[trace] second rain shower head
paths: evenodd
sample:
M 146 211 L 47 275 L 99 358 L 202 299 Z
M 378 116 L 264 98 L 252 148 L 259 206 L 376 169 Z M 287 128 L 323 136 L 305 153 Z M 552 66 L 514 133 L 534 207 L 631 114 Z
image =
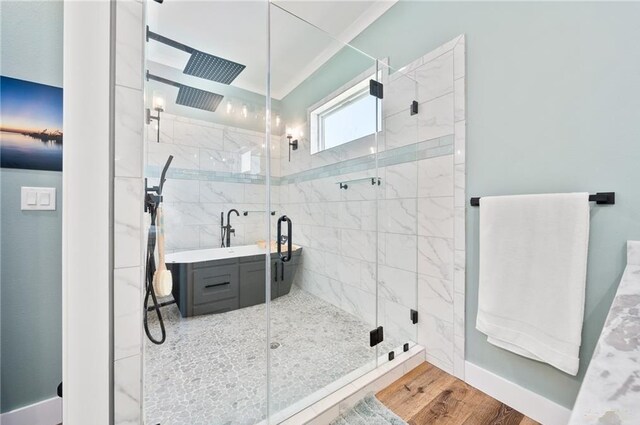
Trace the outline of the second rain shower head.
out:
M 215 112 L 223 99 L 224 96 L 216 93 L 210 92 L 189 86 L 161 77 L 154 75 L 147 71 L 146 76 L 147 80 L 153 80 L 179 88 L 176 103 L 177 104 L 190 107 L 212 112 Z
M 147 27 L 147 41 L 151 39 L 172 47 L 183 51 L 191 55 L 187 63 L 183 72 L 189 75 L 229 85 L 244 70 L 246 66 L 226 59 L 203 52 L 186 45 L 153 32 Z

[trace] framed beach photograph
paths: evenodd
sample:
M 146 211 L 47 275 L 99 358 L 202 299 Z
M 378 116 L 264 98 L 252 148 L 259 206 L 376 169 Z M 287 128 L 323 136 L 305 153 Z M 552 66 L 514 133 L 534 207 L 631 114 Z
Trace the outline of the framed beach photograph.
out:
M 0 167 L 5 168 L 62 171 L 63 117 L 63 92 L 61 88 L 46 85 L 3 76 L 0 76 Z

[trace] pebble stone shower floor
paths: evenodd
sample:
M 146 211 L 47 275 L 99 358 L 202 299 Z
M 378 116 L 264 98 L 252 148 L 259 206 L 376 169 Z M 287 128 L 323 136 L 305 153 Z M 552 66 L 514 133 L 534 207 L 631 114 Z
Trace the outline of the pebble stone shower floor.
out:
M 265 304 L 218 314 L 181 318 L 175 304 L 162 309 L 167 331 L 167 341 L 159 347 L 146 340 L 144 396 L 145 423 L 167 425 L 253 425 L 264 419 L 266 414 L 266 337 Z M 271 412 L 277 412 L 374 360 L 376 349 L 369 347 L 369 334 L 371 327 L 356 317 L 310 294 L 294 285 L 289 294 L 271 302 L 271 341 L 278 344 L 271 344 Z M 379 352 L 384 353 L 402 344 L 396 341 L 385 340 Z M 154 316 L 150 311 L 149 320 L 152 331 L 159 331 Z

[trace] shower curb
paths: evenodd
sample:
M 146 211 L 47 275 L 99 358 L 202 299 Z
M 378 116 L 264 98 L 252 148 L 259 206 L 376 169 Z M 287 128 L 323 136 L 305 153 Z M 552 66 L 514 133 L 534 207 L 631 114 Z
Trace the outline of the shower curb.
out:
M 317 402 L 290 416 L 286 414 L 296 410 L 296 405 L 285 411 L 276 413 L 270 423 L 285 425 L 298 425 L 302 424 L 317 425 L 326 425 L 353 406 L 368 394 L 376 392 L 386 387 L 425 361 L 425 348 L 419 345 L 415 345 L 409 351 L 396 355 L 393 361 L 389 361 L 386 354 L 379 357 L 379 361 L 385 361 L 382 365 L 368 372 L 351 382 L 332 392 Z M 263 421 L 258 425 L 266 425 L 267 421 Z

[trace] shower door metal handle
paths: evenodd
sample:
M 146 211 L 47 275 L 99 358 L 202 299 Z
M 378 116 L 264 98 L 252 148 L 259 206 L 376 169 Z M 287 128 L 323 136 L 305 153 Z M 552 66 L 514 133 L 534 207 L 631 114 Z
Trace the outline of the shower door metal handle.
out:
M 280 258 L 282 262 L 287 262 L 291 260 L 292 252 L 292 222 L 285 214 L 278 219 L 277 228 L 277 251 Z M 282 254 L 282 248 L 281 244 L 282 238 L 282 223 L 287 221 L 287 254 L 285 255 Z

